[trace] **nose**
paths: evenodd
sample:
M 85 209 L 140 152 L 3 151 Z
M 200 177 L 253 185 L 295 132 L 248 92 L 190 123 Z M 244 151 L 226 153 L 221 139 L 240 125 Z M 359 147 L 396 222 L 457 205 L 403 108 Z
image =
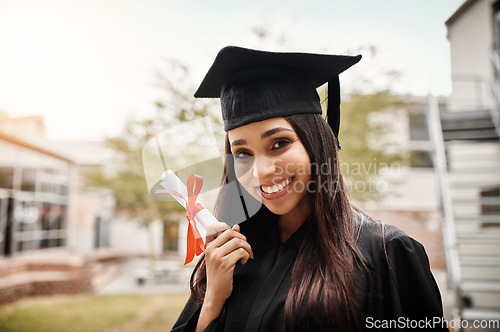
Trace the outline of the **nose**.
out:
M 273 175 L 276 171 L 277 167 L 276 166 L 276 159 L 265 156 L 261 156 L 259 157 L 255 157 L 253 168 L 252 172 L 254 177 L 260 179 L 264 179 L 269 175 Z

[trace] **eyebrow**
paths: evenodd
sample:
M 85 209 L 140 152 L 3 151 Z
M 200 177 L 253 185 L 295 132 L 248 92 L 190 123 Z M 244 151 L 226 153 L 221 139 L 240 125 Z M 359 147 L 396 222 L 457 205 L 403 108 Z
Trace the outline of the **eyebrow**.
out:
M 271 129 L 263 133 L 261 136 L 262 139 L 269 137 L 275 134 L 280 132 L 285 131 L 293 132 L 293 130 L 289 128 L 281 127 L 277 127 L 272 129 Z M 244 145 L 247 144 L 247 141 L 243 139 L 239 139 L 230 143 L 231 147 L 236 146 Z

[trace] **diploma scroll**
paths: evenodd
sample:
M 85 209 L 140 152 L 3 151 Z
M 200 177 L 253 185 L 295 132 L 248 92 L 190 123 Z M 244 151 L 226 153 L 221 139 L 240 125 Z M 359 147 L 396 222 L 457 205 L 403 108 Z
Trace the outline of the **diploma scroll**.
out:
M 165 190 L 160 189 L 155 192 L 169 194 L 186 209 L 187 213 L 188 227 L 186 259 L 184 264 L 190 263 L 194 257 L 199 255 L 205 250 L 205 245 L 197 226 L 199 225 L 205 234 L 206 229 L 209 224 L 218 222 L 218 220 L 200 203 L 197 200 L 203 184 L 203 179 L 199 176 L 192 174 L 188 179 L 187 186 L 170 170 L 166 170 L 161 177 L 162 181 L 160 184 Z

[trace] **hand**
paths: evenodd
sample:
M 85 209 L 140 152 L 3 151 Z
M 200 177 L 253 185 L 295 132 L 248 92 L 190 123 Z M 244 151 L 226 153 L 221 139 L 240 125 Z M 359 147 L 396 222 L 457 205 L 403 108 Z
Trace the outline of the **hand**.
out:
M 209 323 L 220 315 L 225 302 L 232 292 L 233 288 L 233 276 L 235 265 L 239 260 L 243 265 L 251 258 L 253 258 L 253 252 L 244 235 L 241 234 L 239 226 L 235 225 L 232 229 L 225 223 L 217 223 L 207 227 L 205 256 L 207 283 L 205 296 L 198 321 L 196 331 L 203 331 Z
M 235 265 L 239 260 L 243 265 L 251 258 L 253 258 L 253 253 L 251 247 L 248 243 L 245 236 L 240 233 L 239 225 L 235 225 L 232 229 L 225 223 L 218 223 L 208 227 L 207 230 L 205 256 L 206 263 L 207 285 L 205 299 L 218 304 L 223 305 L 232 292 L 233 286 L 233 276 Z

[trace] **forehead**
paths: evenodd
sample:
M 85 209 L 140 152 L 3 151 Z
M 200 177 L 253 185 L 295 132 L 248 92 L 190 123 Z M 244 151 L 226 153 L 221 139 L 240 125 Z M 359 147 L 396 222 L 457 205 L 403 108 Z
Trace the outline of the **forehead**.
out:
M 289 122 L 285 118 L 281 117 L 276 117 L 278 118 L 273 118 L 251 123 L 231 130 L 226 133 L 230 142 L 239 139 L 243 139 L 249 137 L 256 137 L 261 135 L 261 134 L 278 127 L 285 128 L 289 129 L 295 132 L 293 128 Z

